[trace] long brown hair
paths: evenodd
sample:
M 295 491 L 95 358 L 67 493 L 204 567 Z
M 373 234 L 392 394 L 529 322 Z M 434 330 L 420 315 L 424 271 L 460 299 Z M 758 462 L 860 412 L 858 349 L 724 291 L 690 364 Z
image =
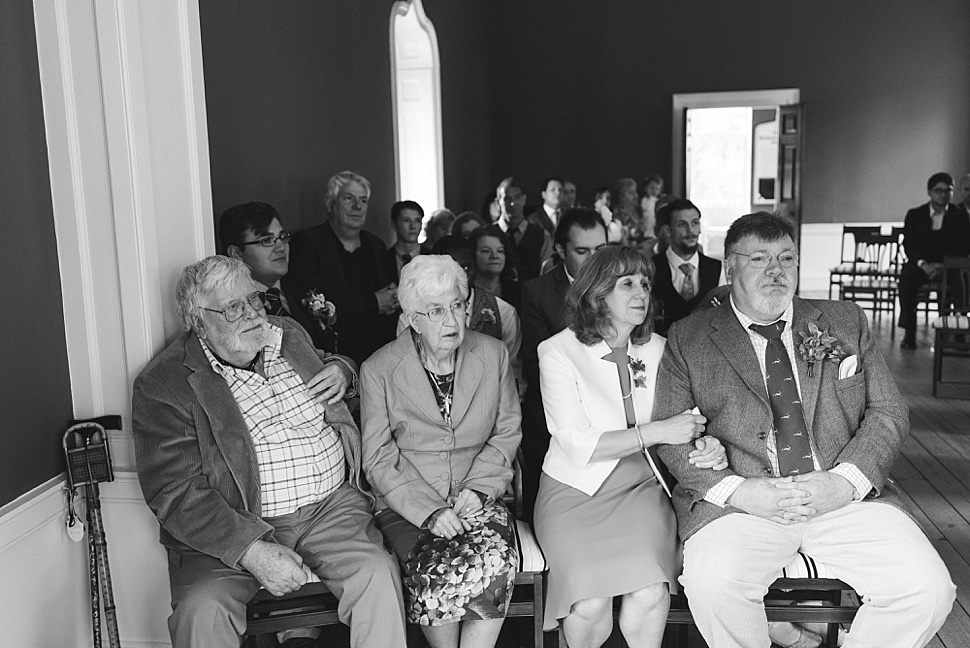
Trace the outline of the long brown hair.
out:
M 631 247 L 621 246 L 611 246 L 598 251 L 583 265 L 567 293 L 565 303 L 567 325 L 583 344 L 590 346 L 615 334 L 611 314 L 605 299 L 613 292 L 617 280 L 625 276 L 640 274 L 647 278 L 651 284 L 647 314 L 643 323 L 635 327 L 631 335 L 631 342 L 636 345 L 648 342 L 652 334 L 657 304 L 651 290 L 655 272 L 653 262 L 639 251 Z

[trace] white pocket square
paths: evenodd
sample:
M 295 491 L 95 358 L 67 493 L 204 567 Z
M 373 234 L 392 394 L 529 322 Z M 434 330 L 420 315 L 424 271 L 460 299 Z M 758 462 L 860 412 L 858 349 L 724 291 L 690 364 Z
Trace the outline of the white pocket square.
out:
M 842 360 L 839 366 L 839 380 L 844 379 L 852 376 L 856 374 L 858 370 L 858 355 L 852 355 Z

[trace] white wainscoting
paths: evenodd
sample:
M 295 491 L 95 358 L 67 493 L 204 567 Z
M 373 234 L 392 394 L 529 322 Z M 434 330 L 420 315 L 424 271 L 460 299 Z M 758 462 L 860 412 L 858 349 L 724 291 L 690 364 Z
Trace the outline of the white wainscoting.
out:
M 800 284 L 799 291 L 803 297 L 815 298 L 828 297 L 829 279 L 829 271 L 841 261 L 842 233 L 844 225 L 880 225 L 884 234 L 890 233 L 891 228 L 903 226 L 901 222 L 885 222 L 879 223 L 868 222 L 864 223 L 810 223 L 801 226 Z
M 62 475 L 42 485 L 0 510 L 0 574 L 4 575 L 0 591 L 0 625 L 3 635 L 2 644 L 30 648 L 89 648 L 92 644 L 87 534 L 78 542 L 73 542 L 66 533 L 67 507 L 65 479 Z M 144 501 L 134 473 L 116 474 L 115 481 L 101 485 L 102 512 L 121 642 L 127 648 L 168 648 L 170 644 L 166 622 L 171 608 L 164 550 L 157 540 L 158 525 Z M 83 491 L 76 502 L 76 512 L 84 521 L 86 510 Z M 107 646 L 107 636 L 103 634 L 103 645 Z

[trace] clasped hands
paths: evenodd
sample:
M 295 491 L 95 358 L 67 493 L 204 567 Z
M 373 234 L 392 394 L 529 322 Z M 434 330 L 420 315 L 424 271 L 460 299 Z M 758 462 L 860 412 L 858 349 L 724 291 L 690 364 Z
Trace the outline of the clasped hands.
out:
M 783 525 L 789 525 L 807 521 L 811 518 L 840 508 L 853 501 L 854 487 L 846 478 L 830 471 L 815 471 L 807 474 L 775 478 L 747 478 L 727 500 L 728 504 L 743 511 Z
M 483 507 L 482 501 L 478 494 L 469 489 L 462 489 L 450 507 L 443 507 L 432 513 L 427 526 L 434 535 L 450 539 L 459 534 L 471 530 L 472 526 L 468 519 L 481 511 Z
M 397 296 L 397 284 L 392 282 L 382 289 L 375 292 L 374 294 L 378 304 L 378 312 L 382 315 L 389 315 L 394 313 L 399 307 L 399 302 Z

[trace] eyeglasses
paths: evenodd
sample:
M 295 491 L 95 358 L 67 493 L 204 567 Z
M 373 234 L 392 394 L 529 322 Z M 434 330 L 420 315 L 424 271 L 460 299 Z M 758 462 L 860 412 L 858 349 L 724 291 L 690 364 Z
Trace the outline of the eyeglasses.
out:
M 221 313 L 229 323 L 234 322 L 240 319 L 245 313 L 247 304 L 257 313 L 264 309 L 264 304 L 260 292 L 255 291 L 242 300 L 238 300 L 231 303 L 223 310 L 214 309 L 203 307 L 203 309 L 212 312 Z
M 776 257 L 781 268 L 792 268 L 798 266 L 798 259 L 796 254 L 789 252 L 782 253 L 776 256 L 760 253 L 746 254 L 738 252 L 730 252 L 733 254 L 748 257 L 750 265 L 755 268 L 762 269 L 767 268 Z
M 427 316 L 431 322 L 440 322 L 444 320 L 449 311 L 454 314 L 456 318 L 463 316 L 467 307 L 467 303 L 462 300 L 457 300 L 448 307 L 437 306 L 426 312 L 414 311 L 417 313 Z
M 277 241 L 284 243 L 288 243 L 291 237 L 290 233 L 282 232 L 278 235 L 269 235 L 258 238 L 253 241 L 238 243 L 239 247 L 258 244 L 264 247 L 271 247 L 275 246 Z

